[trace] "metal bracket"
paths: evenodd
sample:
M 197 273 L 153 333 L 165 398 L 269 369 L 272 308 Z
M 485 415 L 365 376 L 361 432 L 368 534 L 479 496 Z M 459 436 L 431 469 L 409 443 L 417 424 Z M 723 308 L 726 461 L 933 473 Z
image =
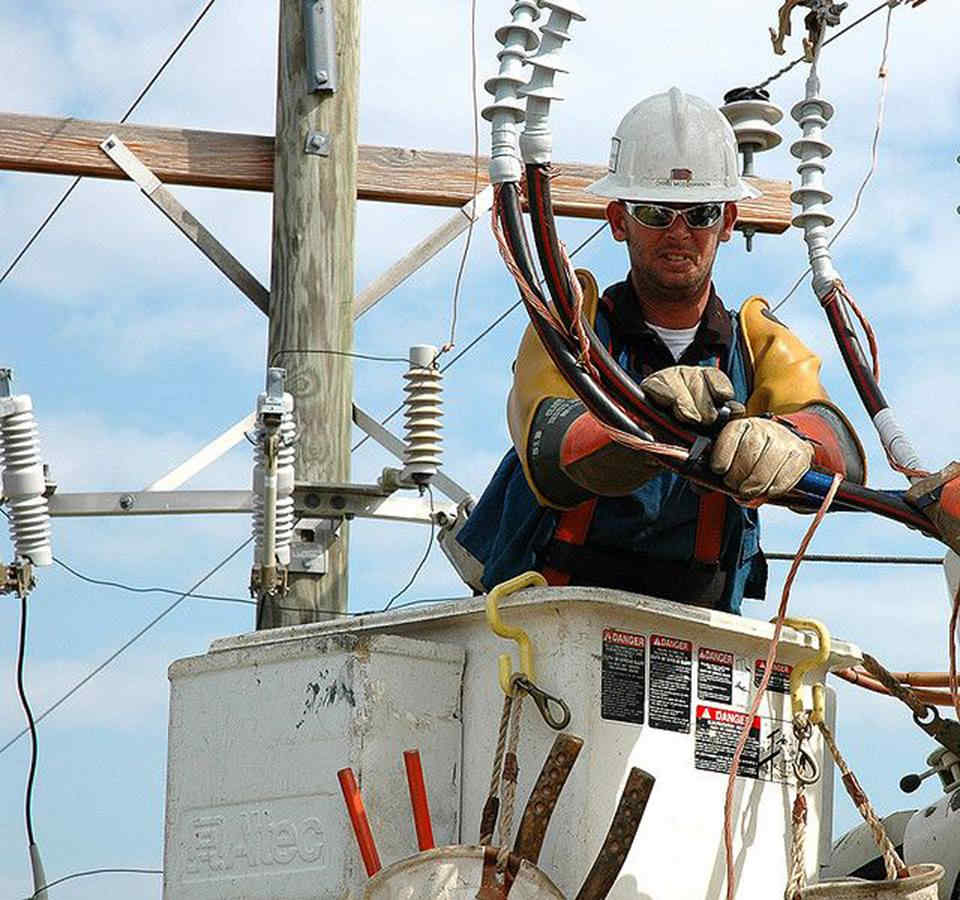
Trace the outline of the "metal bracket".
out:
M 338 85 L 336 46 L 335 11 L 334 0 L 302 0 L 303 24 L 307 74 L 307 85 L 310 92 L 336 92 Z
M 22 598 L 26 596 L 35 586 L 32 565 L 27 561 L 19 559 L 8 566 L 0 562 L 0 594 L 13 593 Z
M 325 157 L 329 157 L 331 144 L 329 133 L 320 131 L 312 131 L 307 134 L 304 148 L 304 152 L 311 155 L 316 155 Z
M 328 551 L 338 537 L 341 520 L 301 518 L 295 525 L 288 571 L 296 573 L 307 573 L 317 575 L 325 574 L 328 569 Z
M 791 14 L 796 7 L 800 6 L 811 9 L 803 21 L 809 35 L 803 39 L 804 57 L 807 62 L 813 62 L 815 46 L 821 42 L 826 26 L 837 26 L 840 21 L 840 14 L 848 7 L 846 2 L 836 3 L 831 0 L 785 0 L 778 12 L 778 29 L 769 28 L 775 54 L 782 55 L 786 52 L 784 45 L 785 38 L 791 34 Z
M 11 388 L 13 377 L 13 370 L 9 368 L 0 368 L 0 397 L 9 397 L 11 394 Z

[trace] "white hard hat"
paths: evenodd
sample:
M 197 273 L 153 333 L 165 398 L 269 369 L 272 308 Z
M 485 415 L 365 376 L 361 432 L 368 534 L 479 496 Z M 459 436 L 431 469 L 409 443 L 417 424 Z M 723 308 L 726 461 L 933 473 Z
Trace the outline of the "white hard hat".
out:
M 634 106 L 623 118 L 612 140 L 608 175 L 588 187 L 586 191 L 602 197 L 649 202 L 687 202 L 691 203 L 733 201 L 762 196 L 739 177 L 737 145 L 732 127 L 719 110 L 701 98 L 685 94 L 674 86 L 668 92 L 651 96 Z

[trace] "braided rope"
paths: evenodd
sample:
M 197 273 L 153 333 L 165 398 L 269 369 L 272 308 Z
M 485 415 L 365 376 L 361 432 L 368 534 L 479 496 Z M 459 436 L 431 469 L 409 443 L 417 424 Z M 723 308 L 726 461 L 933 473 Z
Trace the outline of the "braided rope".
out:
M 513 693 L 505 695 L 501 717 L 488 796 L 484 806 L 481 824 L 480 844 L 485 846 L 492 845 L 495 824 L 499 808 L 499 795 L 508 728 L 513 700 Z
M 825 722 L 819 722 L 818 726 L 825 742 L 843 777 L 843 784 L 857 809 L 868 825 L 883 856 L 887 879 L 893 881 L 907 876 L 908 872 L 887 834 L 884 827 L 859 783 L 842 756 L 831 732 Z
M 497 872 L 502 876 L 505 871 L 510 855 L 510 843 L 513 827 L 513 821 L 518 772 L 517 749 L 519 740 L 520 722 L 524 692 L 514 686 L 514 696 L 510 718 L 510 727 L 508 744 L 504 761 L 502 781 L 502 806 L 499 824 L 499 842 L 500 846 L 497 859 Z
M 805 845 L 808 807 L 805 791 L 807 786 L 803 780 L 797 780 L 797 791 L 792 810 L 792 836 L 790 852 L 790 866 L 787 885 L 784 894 L 784 900 L 799 900 L 802 890 L 806 884 Z M 809 717 L 807 713 L 801 713 L 794 718 L 793 727 L 798 749 L 809 734 Z

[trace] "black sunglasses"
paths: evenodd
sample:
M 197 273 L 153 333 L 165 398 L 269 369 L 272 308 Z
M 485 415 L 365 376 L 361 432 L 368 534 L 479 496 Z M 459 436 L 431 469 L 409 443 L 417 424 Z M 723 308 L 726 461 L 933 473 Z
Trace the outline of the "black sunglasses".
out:
M 690 229 L 707 229 L 718 223 L 723 215 L 723 203 L 706 203 L 679 209 L 653 204 L 622 200 L 621 202 L 628 214 L 640 224 L 649 228 L 664 230 L 669 228 L 674 222 L 677 216 L 681 215 Z

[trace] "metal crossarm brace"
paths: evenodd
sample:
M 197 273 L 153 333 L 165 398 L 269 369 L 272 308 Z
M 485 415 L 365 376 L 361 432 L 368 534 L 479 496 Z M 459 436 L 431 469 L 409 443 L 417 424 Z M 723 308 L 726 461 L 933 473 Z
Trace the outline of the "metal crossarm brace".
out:
M 139 186 L 142 191 L 205 255 L 234 284 L 264 313 L 268 313 L 270 302 L 269 291 L 166 189 L 160 181 L 114 133 L 99 145 L 104 153 Z

